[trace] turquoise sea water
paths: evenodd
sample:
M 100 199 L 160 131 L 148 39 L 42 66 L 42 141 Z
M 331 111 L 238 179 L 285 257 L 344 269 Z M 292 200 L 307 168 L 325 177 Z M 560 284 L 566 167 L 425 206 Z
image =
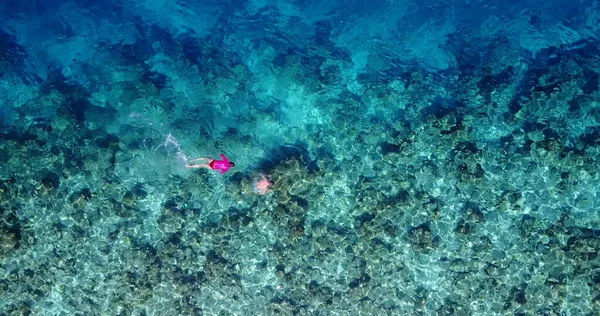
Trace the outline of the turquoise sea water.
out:
M 409 1 L 401 0 L 351 1 L 269 0 L 229 1 L 122 0 L 96 1 L 3 0 L 0 11 L 0 315 L 600 315 L 600 88 L 600 4 L 596 1 Z M 196 157 L 218 158 L 221 153 L 237 165 L 222 175 L 212 170 L 185 168 Z M 257 191 L 257 180 L 269 181 L 265 191 Z

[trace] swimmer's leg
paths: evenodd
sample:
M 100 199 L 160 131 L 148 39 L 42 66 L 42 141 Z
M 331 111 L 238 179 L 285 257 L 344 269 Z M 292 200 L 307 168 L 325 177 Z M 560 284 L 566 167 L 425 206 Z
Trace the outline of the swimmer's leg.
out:
M 197 164 L 189 165 L 191 164 L 186 164 L 185 167 L 188 168 L 200 168 L 213 169 L 208 165 L 210 164 Z
M 196 158 L 189 160 L 192 161 L 196 161 L 203 160 L 209 162 L 214 159 L 203 157 L 198 157 L 200 158 Z

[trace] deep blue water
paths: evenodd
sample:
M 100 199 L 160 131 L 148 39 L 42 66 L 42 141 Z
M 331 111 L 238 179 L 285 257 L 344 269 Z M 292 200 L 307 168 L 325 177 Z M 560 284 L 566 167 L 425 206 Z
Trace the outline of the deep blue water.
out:
M 150 0 L 76 1 L 4 0 L 0 5 L 0 305 L 0 315 L 600 315 L 600 88 L 600 4 L 596 1 L 306 1 L 194 1 Z M 236 166 L 219 163 L 221 153 Z

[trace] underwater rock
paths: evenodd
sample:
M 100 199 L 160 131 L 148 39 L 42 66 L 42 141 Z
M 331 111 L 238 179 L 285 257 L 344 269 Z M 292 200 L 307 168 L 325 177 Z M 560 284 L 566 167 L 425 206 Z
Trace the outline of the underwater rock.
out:
M 439 236 L 435 236 L 433 235 L 428 223 L 424 223 L 415 227 L 411 227 L 408 231 L 408 238 L 409 242 L 415 249 L 422 250 L 426 250 L 435 248 L 439 245 L 440 241 Z

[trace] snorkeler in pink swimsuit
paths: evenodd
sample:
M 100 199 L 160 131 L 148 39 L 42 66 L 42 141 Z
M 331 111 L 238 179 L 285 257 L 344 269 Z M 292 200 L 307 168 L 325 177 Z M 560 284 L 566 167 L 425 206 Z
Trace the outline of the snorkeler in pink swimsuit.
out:
M 189 160 L 192 161 L 205 161 L 208 163 L 192 164 L 194 165 L 186 164 L 185 167 L 188 168 L 205 168 L 213 170 L 220 170 L 220 174 L 222 174 L 229 170 L 230 167 L 235 167 L 235 163 L 231 162 L 222 154 L 220 154 L 221 160 L 216 160 L 209 158 L 202 157 Z

